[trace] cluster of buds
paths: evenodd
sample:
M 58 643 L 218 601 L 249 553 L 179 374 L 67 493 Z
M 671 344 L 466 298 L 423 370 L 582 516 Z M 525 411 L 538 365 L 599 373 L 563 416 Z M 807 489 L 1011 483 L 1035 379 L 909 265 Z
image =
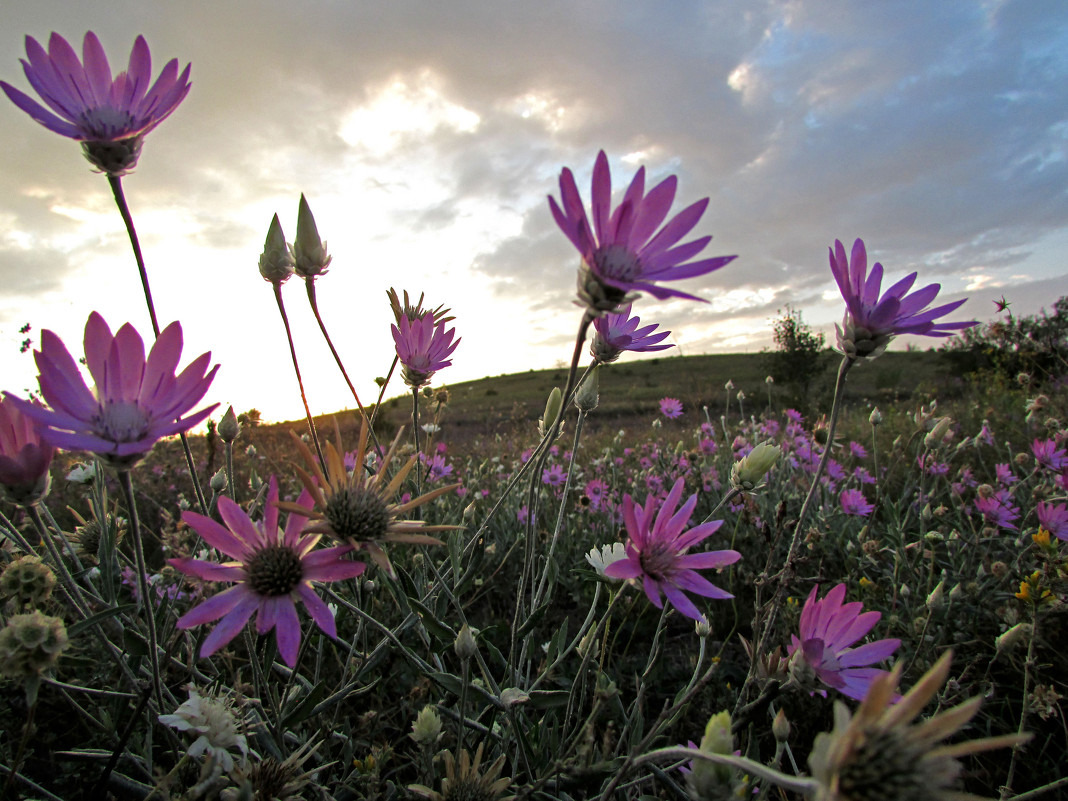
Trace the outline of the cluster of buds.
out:
M 69 642 L 64 622 L 59 618 L 48 616 L 37 610 L 27 613 L 12 616 L 0 633 L 0 676 L 13 679 L 33 678 L 55 666 L 61 653 L 66 649 Z
M 6 566 L 0 576 L 0 597 L 8 598 L 16 609 L 40 607 L 51 595 L 56 582 L 53 571 L 36 556 L 26 555 L 14 560 Z

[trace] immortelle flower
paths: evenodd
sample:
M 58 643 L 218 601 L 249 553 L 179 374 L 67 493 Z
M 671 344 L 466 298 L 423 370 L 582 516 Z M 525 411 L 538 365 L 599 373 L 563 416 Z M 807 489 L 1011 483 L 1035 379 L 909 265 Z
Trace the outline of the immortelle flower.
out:
M 608 578 L 641 579 L 646 596 L 658 608 L 663 608 L 661 592 L 679 612 L 695 620 L 701 619 L 701 614 L 685 592 L 689 592 L 715 599 L 728 599 L 734 596 L 715 586 L 695 571 L 705 569 L 720 569 L 741 559 L 741 554 L 731 549 L 688 554 L 688 550 L 718 530 L 723 521 L 712 521 L 684 531 L 696 507 L 697 494 L 692 495 L 676 513 L 683 492 L 684 480 L 679 478 L 658 510 L 656 496 L 649 496 L 644 508 L 636 504 L 628 493 L 623 496 L 623 517 L 628 536 L 625 546 L 626 558 L 605 565 L 604 574 Z
M 296 602 L 301 600 L 320 629 L 333 639 L 337 637 L 334 616 L 312 587 L 312 582 L 330 582 L 359 576 L 365 569 L 366 564 L 342 558 L 354 550 L 351 545 L 341 545 L 313 551 L 322 535 L 302 532 L 313 499 L 304 492 L 294 506 L 306 514 L 291 511 L 284 532 L 279 531 L 278 485 L 273 475 L 269 481 L 263 520 L 257 524 L 234 502 L 224 496 L 219 499 L 217 508 L 225 526 L 192 511 L 183 512 L 182 519 L 210 545 L 235 561 L 219 563 L 191 558 L 170 558 L 167 562 L 180 571 L 207 581 L 230 581 L 235 585 L 208 599 L 182 616 L 177 622 L 178 628 L 187 629 L 223 618 L 203 642 L 199 656 L 208 657 L 232 640 L 244 627 L 253 613 L 257 611 L 256 628 L 258 635 L 275 630 L 279 653 L 288 665 L 295 667 L 301 635 L 301 627 L 296 610 Z
M 654 332 L 658 325 L 654 324 L 639 328 L 640 318 L 636 316 L 630 318 L 631 304 L 626 304 L 616 312 L 603 314 L 594 321 L 595 333 L 591 346 L 591 354 L 597 362 L 608 363 L 615 361 L 624 351 L 639 352 L 647 352 L 665 350 L 671 348 L 673 344 L 656 344 L 670 336 L 670 331 Z
M 193 758 L 209 752 L 225 773 L 234 771 L 235 763 L 231 750 L 240 753 L 242 763 L 248 758 L 249 750 L 245 735 L 239 732 L 239 725 L 231 705 L 215 698 L 201 695 L 193 684 L 187 685 L 189 698 L 179 706 L 173 714 L 159 715 L 159 721 L 170 727 L 197 735 L 196 739 L 186 751 Z
M 712 237 L 707 236 L 679 245 L 679 241 L 691 231 L 703 215 L 709 201 L 705 198 L 685 208 L 662 227 L 675 197 L 678 178 L 670 176 L 646 193 L 644 165 L 638 170 L 619 205 L 613 211 L 610 169 L 605 151 L 600 151 L 595 162 L 592 179 L 592 227 L 587 215 L 572 172 L 565 166 L 560 175 L 561 204 L 550 195 L 549 206 L 556 222 L 580 253 L 582 260 L 578 275 L 578 303 L 595 315 L 617 309 L 644 291 L 659 299 L 674 297 L 701 300 L 693 295 L 659 286 L 659 282 L 696 277 L 719 269 L 737 256 L 716 257 L 690 261 L 706 247 Z
M 159 439 L 188 430 L 207 418 L 218 403 L 184 417 L 205 395 L 219 367 L 208 368 L 211 352 L 202 354 L 175 376 L 183 345 L 182 329 L 178 322 L 171 323 L 154 342 L 146 360 L 143 339 L 129 323 L 122 326 L 114 336 L 99 313 L 93 311 L 86 324 L 84 338 L 85 361 L 96 386 L 91 390 L 86 384 L 76 363 L 58 336 L 48 329 L 42 332 L 41 350 L 35 352 L 41 393 L 51 409 L 5 394 L 21 413 L 39 424 L 42 436 L 59 449 L 91 451 L 117 470 L 128 469 L 144 457 Z
M 1035 439 L 1032 444 L 1032 451 L 1037 465 L 1051 471 L 1058 472 L 1068 465 L 1068 452 L 1062 448 L 1057 448 L 1057 441 L 1051 439 L 1043 440 Z
M 369 433 L 366 419 L 363 420 L 352 471 L 347 470 L 340 452 L 329 442 L 324 449 L 326 472 L 310 449 L 294 434 L 294 443 L 311 472 L 295 468 L 314 503 L 314 509 L 306 510 L 287 503 L 279 504 L 283 510 L 305 514 L 315 522 L 307 530 L 367 552 L 379 567 L 392 576 L 393 570 L 382 543 L 441 545 L 442 541 L 428 534 L 458 528 L 450 525 L 426 525 L 423 521 L 403 519 L 406 513 L 460 487 L 459 483 L 448 484 L 401 503 L 392 502 L 418 461 L 416 454 L 394 472 L 392 461 L 398 451 L 403 430 L 399 431 L 389 449 L 379 461 L 377 472 L 370 473 L 365 466 Z M 340 444 L 340 432 L 335 429 L 337 440 Z
M 453 340 L 455 328 L 446 329 L 444 322 L 435 323 L 433 313 L 427 312 L 420 317 L 412 319 L 402 314 L 397 325 L 390 325 L 398 356 L 403 366 L 402 374 L 406 383 L 413 388 L 418 388 L 428 383 L 436 371 L 453 364 L 449 358 L 459 343 L 460 339 Z
M 30 505 L 38 502 L 48 494 L 50 483 L 50 466 L 56 449 L 40 437 L 31 419 L 23 415 L 10 399 L 5 398 L 0 401 L 0 495 L 15 504 Z
M 1068 504 L 1057 504 L 1040 501 L 1036 508 L 1036 514 L 1041 528 L 1047 531 L 1060 539 L 1068 541 Z
M 860 490 L 852 489 L 846 489 L 841 492 L 839 498 L 842 511 L 845 515 L 863 516 L 867 516 L 874 510 L 874 505 L 868 502 L 863 494 Z
M 683 414 L 683 407 L 681 402 L 675 398 L 665 397 L 659 401 L 660 412 L 669 419 L 676 419 Z
M 863 701 L 853 716 L 842 702 L 835 702 L 833 731 L 817 736 L 808 760 L 814 777 L 819 783 L 816 801 L 856 801 L 860 799 L 882 799 L 886 801 L 948 801 L 972 797 L 950 789 L 961 772 L 960 757 L 1024 742 L 1031 736 L 1012 734 L 942 745 L 943 741 L 964 727 L 977 714 L 982 698 L 973 698 L 922 722 L 912 723 L 946 681 L 952 656 L 947 650 L 906 695 L 894 703 L 903 665 L 873 679 Z
M 865 667 L 888 658 L 900 645 L 900 639 L 881 639 L 854 648 L 850 647 L 867 634 L 881 618 L 881 613 L 874 611 L 861 613 L 862 602 L 842 604 L 847 590 L 845 584 L 839 584 L 822 599 L 817 600 L 818 585 L 813 587 L 803 608 L 800 621 L 800 639 L 792 634 L 789 651 L 791 676 L 804 688 L 811 683 L 812 674 L 826 685 L 856 700 L 862 699 L 875 679 L 886 674 L 883 670 Z M 819 689 L 821 695 L 826 696 L 826 692 Z
M 54 132 L 81 142 L 84 154 L 94 166 L 111 175 L 120 176 L 132 169 L 139 158 L 144 136 L 170 115 L 189 93 L 190 64 L 179 75 L 177 58 L 168 62 L 154 83 L 150 86 L 152 71 L 149 47 L 141 35 L 135 40 L 127 69 L 113 77 L 104 50 L 94 33 L 88 32 L 84 36 L 82 61 L 63 36 L 52 32 L 47 51 L 32 37 L 26 36 L 27 59 L 21 59 L 27 80 L 51 111 L 8 83 L 0 81 L 0 86 L 11 101 L 42 125 Z
M 896 283 L 880 295 L 883 272 L 881 263 L 875 263 L 869 276 L 867 269 L 867 257 L 864 242 L 858 237 L 848 258 L 843 244 L 836 239 L 834 249 L 829 249 L 830 267 L 848 308 L 842 326 L 836 326 L 838 350 L 852 360 L 878 357 L 894 337 L 901 334 L 915 334 L 936 337 L 947 337 L 960 330 L 976 325 L 978 321 L 956 322 L 938 322 L 937 319 L 957 309 L 967 299 L 928 309 L 941 288 L 939 284 L 931 284 L 908 295 L 919 273 L 914 272 Z

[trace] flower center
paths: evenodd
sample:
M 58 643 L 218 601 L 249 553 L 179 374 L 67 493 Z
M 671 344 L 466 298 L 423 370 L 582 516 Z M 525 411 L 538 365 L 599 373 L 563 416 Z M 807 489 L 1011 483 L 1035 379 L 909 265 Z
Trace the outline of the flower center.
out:
M 95 432 L 104 439 L 117 443 L 135 442 L 141 439 L 147 434 L 149 426 L 149 414 L 135 402 L 114 401 L 103 403 L 95 419 Z
M 346 487 L 334 493 L 326 503 L 325 516 L 337 538 L 346 541 L 366 542 L 381 539 L 386 533 L 392 517 L 384 500 L 376 493 L 361 487 Z
M 260 549 L 251 557 L 246 566 L 249 586 L 256 594 L 266 597 L 274 597 L 287 595 L 299 585 L 303 577 L 303 567 L 299 556 L 293 548 L 281 544 Z
M 597 271 L 601 276 L 617 282 L 626 283 L 631 281 L 642 274 L 642 264 L 636 253 L 622 245 L 615 244 L 598 250 L 594 255 Z
M 91 134 L 93 139 L 106 140 L 116 139 L 120 135 L 133 129 L 135 122 L 134 117 L 127 110 L 115 108 L 108 106 L 103 106 L 87 110 L 81 115 L 80 126 L 85 132 Z
M 643 572 L 657 581 L 664 581 L 672 570 L 679 553 L 664 543 L 658 542 L 642 551 L 639 561 Z
M 891 801 L 929 797 L 930 785 L 929 779 L 918 766 L 918 758 L 922 755 L 914 744 L 908 742 L 895 731 L 878 732 L 866 730 L 862 741 L 839 771 L 839 796 L 860 801 Z

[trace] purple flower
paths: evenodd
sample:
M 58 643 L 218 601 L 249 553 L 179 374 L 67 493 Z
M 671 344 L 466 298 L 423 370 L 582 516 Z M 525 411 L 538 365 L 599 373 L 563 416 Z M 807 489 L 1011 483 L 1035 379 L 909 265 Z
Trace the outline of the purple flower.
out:
M 978 497 L 975 502 L 975 508 L 983 517 L 987 525 L 1013 530 L 1017 530 L 1015 523 L 1019 516 L 1019 510 L 1009 503 L 1010 496 L 1006 490 L 990 497 Z
M 657 344 L 669 336 L 669 331 L 654 332 L 658 325 L 654 324 L 639 329 L 640 317 L 630 317 L 631 304 L 626 304 L 616 313 L 607 313 L 597 318 L 594 323 L 596 331 L 591 347 L 591 353 L 596 360 L 602 363 L 609 363 L 615 361 L 623 351 L 644 352 L 665 350 L 674 346 L 670 344 L 664 345 Z
M 825 598 L 817 601 L 818 585 L 813 587 L 803 608 L 800 621 L 800 638 L 791 634 L 791 674 L 805 681 L 810 670 L 824 684 L 855 700 L 862 700 L 873 680 L 887 672 L 882 670 L 865 667 L 889 658 L 900 645 L 900 639 L 884 639 L 871 642 L 855 648 L 850 647 L 867 634 L 881 618 L 881 613 L 874 611 L 861 613 L 862 602 L 843 604 L 847 586 L 839 584 L 829 592 Z
M 895 284 L 880 296 L 883 268 L 877 261 L 868 276 L 866 250 L 862 240 L 857 238 L 848 259 L 843 245 L 838 239 L 829 251 L 831 270 L 846 302 L 847 310 L 841 327 L 836 325 L 838 349 L 851 360 L 876 357 L 882 353 L 893 337 L 902 334 L 915 334 L 936 337 L 950 336 L 956 331 L 976 325 L 977 321 L 949 323 L 934 321 L 963 305 L 965 299 L 931 309 L 927 308 L 940 291 L 940 284 L 931 284 L 906 296 L 918 276 L 915 272 Z
M 608 492 L 607 484 L 602 479 L 592 479 L 585 485 L 585 493 L 591 502 L 591 508 L 595 510 L 599 510 L 604 502 Z
M 587 215 L 572 172 L 565 166 L 560 175 L 561 204 L 550 196 L 549 203 L 555 221 L 581 254 L 583 262 L 579 275 L 578 295 L 581 303 L 594 312 L 616 311 L 620 305 L 632 299 L 632 293 L 644 291 L 659 299 L 674 297 L 701 300 L 693 295 L 659 286 L 657 282 L 676 280 L 704 275 L 729 263 L 735 256 L 719 257 L 688 261 L 702 251 L 711 239 L 708 235 L 679 246 L 679 241 L 694 228 L 707 207 L 708 198 L 696 202 L 679 213 L 661 228 L 675 197 L 677 178 L 672 175 L 645 193 L 645 167 L 639 169 L 619 205 L 613 211 L 610 169 L 605 152 L 597 155 L 592 178 L 592 227 Z
M 543 483 L 553 487 L 558 487 L 563 485 L 566 479 L 566 473 L 560 464 L 553 464 L 548 468 L 543 470 Z
M 669 419 L 675 419 L 681 416 L 683 412 L 683 408 L 681 402 L 675 398 L 665 397 L 659 401 L 660 412 Z
M 208 599 L 182 616 L 177 622 L 178 628 L 187 629 L 223 618 L 201 645 L 200 656 L 207 657 L 232 640 L 244 627 L 253 613 L 257 613 L 256 632 L 263 635 L 275 628 L 279 653 L 288 665 L 295 667 L 301 635 L 301 627 L 296 610 L 296 601 L 302 601 L 318 627 L 333 639 L 337 636 L 334 616 L 312 587 L 312 582 L 330 582 L 359 576 L 365 569 L 364 563 L 341 558 L 355 549 L 349 544 L 312 551 L 322 535 L 300 533 L 309 519 L 296 513 L 290 514 L 283 534 L 279 529 L 278 488 L 276 479 L 271 476 L 263 519 L 258 525 L 235 503 L 225 496 L 220 498 L 217 508 L 225 526 L 197 513 L 184 511 L 182 519 L 210 545 L 236 561 L 219 563 L 189 558 L 167 559 L 168 563 L 180 571 L 207 581 L 229 581 L 235 585 Z M 309 510 L 313 505 L 311 495 L 304 491 L 296 503 Z
M 1035 439 L 1032 445 L 1032 451 L 1038 465 L 1052 471 L 1058 472 L 1068 465 L 1068 454 L 1065 449 L 1058 449 L 1056 441 L 1051 439 L 1043 440 Z
M 1068 541 L 1068 505 L 1048 503 L 1043 501 L 1037 504 L 1036 513 L 1041 527 L 1060 539 Z
M 633 579 L 641 578 L 646 595 L 657 608 L 663 608 L 661 592 L 681 614 L 696 620 L 701 618 L 701 614 L 685 592 L 691 592 L 714 599 L 728 599 L 734 596 L 715 586 L 698 574 L 697 570 L 722 568 L 739 560 L 742 556 L 734 550 L 713 551 L 691 554 L 686 553 L 689 549 L 718 530 L 723 521 L 711 521 L 683 532 L 697 505 L 697 494 L 692 495 L 676 513 L 683 492 L 684 480 L 678 479 L 657 513 L 657 498 L 649 497 L 644 508 L 636 504 L 628 493 L 623 496 L 623 519 L 628 535 L 625 547 L 627 557 L 606 567 L 605 575 L 612 578 Z
M 216 408 L 216 404 L 181 418 L 205 396 L 219 365 L 207 371 L 211 353 L 203 353 L 178 375 L 174 374 L 184 345 L 180 323 L 171 323 L 154 343 L 146 360 L 142 338 L 128 322 L 114 336 L 101 316 L 94 311 L 87 320 L 84 338 L 85 361 L 96 386 L 90 391 L 72 357 L 57 335 L 44 329 L 40 351 L 35 351 L 41 393 L 52 409 L 45 408 L 4 393 L 24 415 L 34 420 L 42 427 L 42 435 L 59 449 L 92 451 L 117 469 L 127 469 L 141 459 L 160 438 L 188 430 L 202 421 Z
M 1017 481 L 1010 465 L 1006 463 L 997 463 L 995 466 L 995 473 L 997 482 L 1007 486 Z
M 13 503 L 24 505 L 32 505 L 47 495 L 50 485 L 50 467 L 56 449 L 40 437 L 31 419 L 23 415 L 9 397 L 0 401 L 0 494 Z
M 795 409 L 790 408 L 785 410 L 784 414 L 791 423 L 800 424 L 804 422 L 804 417 Z
M 435 324 L 433 314 L 428 312 L 412 320 L 404 314 L 399 319 L 399 325 L 390 325 L 398 356 L 404 366 L 403 371 L 404 380 L 410 387 L 417 388 L 429 382 L 435 372 L 452 364 L 449 358 L 459 343 L 460 339 L 453 340 L 455 329 L 445 329 L 445 321 Z
M 55 133 L 83 142 L 83 150 L 93 165 L 112 175 L 121 175 L 135 166 L 144 136 L 170 115 L 189 93 L 190 64 L 179 74 L 176 58 L 167 63 L 154 84 L 150 86 L 152 70 L 149 48 L 142 35 L 135 40 L 127 69 L 113 77 L 104 51 L 95 34 L 86 32 L 83 42 L 83 58 L 81 62 L 69 43 L 55 32 L 50 35 L 48 52 L 32 37 L 26 36 L 27 59 L 21 61 L 28 82 L 54 114 L 24 93 L 5 82 L 0 84 L 9 99 L 36 121 Z
M 863 445 L 855 441 L 851 441 L 849 444 L 849 448 L 851 453 L 854 458 L 861 459 L 867 458 L 867 452 Z
M 847 515 L 863 516 L 867 516 L 873 511 L 874 506 L 866 501 L 864 494 L 860 490 L 852 489 L 846 489 L 841 492 L 839 498 L 843 513 Z

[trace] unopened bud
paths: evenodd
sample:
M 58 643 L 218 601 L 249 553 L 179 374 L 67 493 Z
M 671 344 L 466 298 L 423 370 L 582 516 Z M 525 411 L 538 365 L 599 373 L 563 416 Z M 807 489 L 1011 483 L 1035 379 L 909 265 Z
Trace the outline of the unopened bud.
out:
M 240 434 L 241 428 L 232 406 L 231 405 L 223 416 L 217 428 L 217 432 L 220 438 L 223 442 L 228 444 L 234 442 Z
M 878 407 L 874 407 L 869 417 L 869 423 L 874 427 L 880 425 L 883 421 L 883 417 Z
M 598 376 L 599 368 L 595 366 L 590 373 L 579 387 L 575 395 L 574 402 L 577 408 L 584 413 L 588 413 L 594 410 L 597 406 L 599 402 L 599 383 Z
M 426 705 L 418 714 L 414 723 L 409 737 L 419 745 L 432 745 L 438 741 L 442 731 L 442 720 L 432 705 Z
M 544 437 L 551 431 L 554 425 L 561 414 L 563 404 L 562 393 L 559 387 L 554 387 L 550 393 L 546 403 L 544 413 L 539 425 L 539 434 Z
M 948 431 L 952 423 L 951 417 L 943 417 L 938 420 L 933 428 L 924 438 L 924 445 L 928 450 L 937 448 L 943 444 L 943 439 Z
M 271 222 L 265 243 L 264 249 L 259 260 L 259 270 L 263 278 L 277 286 L 286 281 L 292 276 L 294 270 L 293 259 L 288 249 L 278 216 L 275 214 Z
M 460 630 L 454 642 L 454 651 L 459 658 L 464 661 L 468 661 L 476 655 L 477 651 L 477 644 L 473 633 L 469 625 L 465 623 Z
M 210 479 L 210 487 L 213 492 L 220 493 L 226 488 L 228 483 L 226 473 L 224 468 L 220 468 Z
M 1015 625 L 996 638 L 995 645 L 998 652 L 1011 649 L 1024 640 L 1032 632 L 1032 624 L 1023 622 Z
M 786 716 L 784 710 L 779 709 L 772 723 L 772 732 L 777 742 L 785 742 L 789 736 L 791 727 L 789 721 Z
M 781 453 L 781 447 L 764 442 L 755 446 L 751 452 L 733 465 L 730 479 L 732 486 L 738 489 L 749 491 L 754 490 L 763 479 L 765 475 L 775 464 Z
M 926 599 L 926 605 L 929 611 L 935 612 L 941 609 L 944 604 L 943 581 L 939 581 L 935 588 L 929 594 Z
M 310 278 L 325 274 L 333 257 L 327 256 L 326 243 L 320 239 L 315 221 L 305 196 L 302 193 L 299 204 L 296 240 L 291 248 L 295 270 L 301 277 Z

